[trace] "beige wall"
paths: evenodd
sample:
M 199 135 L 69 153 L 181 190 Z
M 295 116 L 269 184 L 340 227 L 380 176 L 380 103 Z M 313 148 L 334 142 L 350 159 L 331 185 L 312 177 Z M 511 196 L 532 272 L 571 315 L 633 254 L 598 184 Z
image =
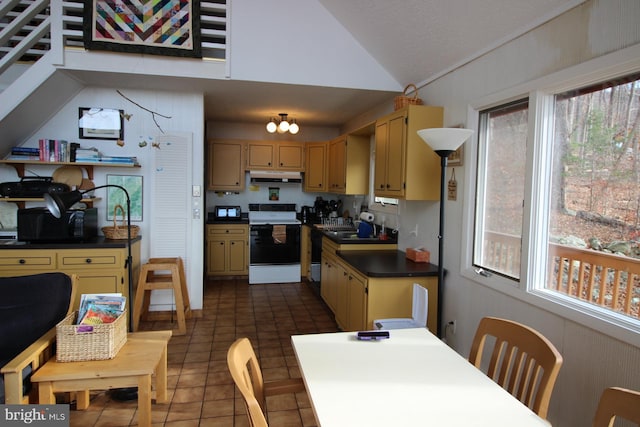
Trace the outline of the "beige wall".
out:
M 563 354 L 565 360 L 552 400 L 549 418 L 554 426 L 569 427 L 589 427 L 600 394 L 605 387 L 617 385 L 640 389 L 640 336 L 634 345 L 622 342 L 509 295 L 468 280 L 461 275 L 463 213 L 471 199 L 463 201 L 459 198 L 456 202 L 447 201 L 445 259 L 449 275 L 446 281 L 445 302 L 443 320 L 457 319 L 457 333 L 448 342 L 466 357 L 480 317 L 494 315 L 516 319 L 532 325 L 549 337 Z M 587 2 L 548 23 L 428 84 L 420 90 L 420 96 L 428 104 L 445 106 L 445 126 L 467 122 L 467 106 L 495 94 L 592 59 L 640 43 L 640 3 L 636 0 L 601 0 Z M 433 231 L 433 220 L 429 223 L 427 217 L 437 217 L 436 205 L 408 203 L 402 216 L 425 222 Z M 456 168 L 459 195 L 463 193 L 467 174 L 474 173 L 474 167 L 467 162 L 462 168 Z M 426 235 L 422 236 L 434 249 L 438 245 L 434 236 Z

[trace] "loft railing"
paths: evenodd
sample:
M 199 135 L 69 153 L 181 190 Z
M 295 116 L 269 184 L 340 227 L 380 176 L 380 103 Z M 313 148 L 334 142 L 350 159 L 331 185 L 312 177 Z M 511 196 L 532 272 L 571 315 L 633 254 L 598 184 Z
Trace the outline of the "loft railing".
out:
M 640 318 L 640 259 L 598 251 L 550 243 L 549 248 L 548 278 L 545 288 L 634 318 Z M 493 232 L 485 232 L 484 259 L 485 267 L 513 276 L 520 275 L 520 253 L 521 241 L 519 237 Z
M 54 51 L 58 56 L 57 64 L 62 61 L 62 48 L 67 47 L 83 48 L 83 0 L 1 0 L 0 5 L 0 75 L 15 63 L 32 63 L 37 61 L 50 51 Z M 226 59 L 228 10 L 227 5 L 228 0 L 200 1 L 202 53 L 204 58 Z

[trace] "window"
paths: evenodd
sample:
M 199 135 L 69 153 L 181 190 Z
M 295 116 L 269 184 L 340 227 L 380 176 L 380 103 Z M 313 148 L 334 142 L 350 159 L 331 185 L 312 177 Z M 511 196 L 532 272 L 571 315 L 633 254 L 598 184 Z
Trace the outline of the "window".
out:
M 640 302 L 640 263 L 638 242 L 640 238 L 640 74 L 555 95 L 555 109 L 548 240 L 549 265 L 549 280 L 544 282 L 546 288 L 612 311 L 637 319 Z
M 473 232 L 472 252 L 467 261 L 472 268 L 467 275 L 487 284 L 549 307 L 549 301 L 565 313 L 581 313 L 640 332 L 640 73 L 585 85 L 569 90 L 565 87 L 549 93 L 530 87 L 528 98 L 481 110 L 478 115 L 477 175 L 475 179 L 476 202 L 472 212 Z
M 478 170 L 475 227 L 475 242 L 473 256 L 473 265 L 483 270 L 503 275 L 516 280 L 520 278 L 520 261 L 523 219 L 523 203 L 525 195 L 525 169 L 528 120 L 528 100 L 525 99 L 480 112 L 480 130 Z

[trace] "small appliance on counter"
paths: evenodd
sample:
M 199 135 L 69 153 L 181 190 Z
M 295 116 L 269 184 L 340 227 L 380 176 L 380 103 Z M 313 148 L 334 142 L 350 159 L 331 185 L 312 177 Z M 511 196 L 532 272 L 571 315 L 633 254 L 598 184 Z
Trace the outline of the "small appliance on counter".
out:
M 17 215 L 18 241 L 31 242 L 54 242 L 77 241 L 86 241 L 97 237 L 97 208 L 77 209 L 71 209 L 66 211 L 60 219 L 56 218 L 49 212 L 47 208 L 29 208 L 25 209 L 19 209 Z
M 313 207 L 309 206 L 302 206 L 301 209 L 301 220 L 303 224 L 311 224 L 315 222 L 316 220 L 315 212 Z
M 213 214 L 213 220 L 218 221 L 241 220 L 241 206 L 215 206 Z

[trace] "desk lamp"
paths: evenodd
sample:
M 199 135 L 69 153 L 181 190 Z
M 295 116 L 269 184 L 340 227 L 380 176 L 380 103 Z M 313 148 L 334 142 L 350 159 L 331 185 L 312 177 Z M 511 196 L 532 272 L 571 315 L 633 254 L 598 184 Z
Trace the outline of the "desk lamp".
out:
M 45 193 L 43 196 L 45 200 L 47 208 L 54 217 L 59 218 L 73 205 L 82 200 L 82 196 L 97 189 L 108 188 L 117 188 L 123 191 L 126 197 L 127 213 L 127 248 L 128 252 L 127 256 L 126 267 L 128 271 L 129 313 L 129 331 L 133 333 L 133 308 L 131 302 L 133 299 L 133 265 L 132 254 L 131 221 L 130 217 L 131 211 L 131 204 L 128 192 L 124 187 L 113 184 L 108 184 L 95 187 L 89 190 L 83 192 L 76 190 L 70 192 L 60 193 Z M 113 397 L 117 400 L 125 401 L 137 399 L 137 387 L 132 387 L 128 388 L 113 389 Z
M 444 213 L 446 169 L 448 156 L 457 150 L 472 134 L 474 130 L 459 128 L 430 128 L 416 131 L 420 137 L 441 159 L 441 177 L 439 227 L 439 231 L 438 238 L 439 242 L 438 257 L 438 294 L 437 328 L 438 336 L 442 338 L 442 307 L 444 280 L 444 267 L 443 263 L 444 249 L 443 241 L 444 229 Z
M 45 193 L 43 196 L 45 200 L 47 208 L 54 217 L 59 218 L 74 204 L 82 200 L 82 196 L 97 189 L 108 188 L 117 188 L 123 191 L 126 197 L 127 211 L 127 225 L 128 229 L 127 242 L 127 247 L 128 251 L 126 265 L 128 272 L 128 289 L 130 302 L 133 300 L 133 267 L 132 253 L 131 222 L 130 218 L 131 210 L 131 204 L 129 195 L 126 189 L 121 186 L 112 184 L 108 184 L 95 187 L 89 190 L 82 192 L 77 190 L 63 193 Z M 129 331 L 133 332 L 133 309 L 129 301 Z

